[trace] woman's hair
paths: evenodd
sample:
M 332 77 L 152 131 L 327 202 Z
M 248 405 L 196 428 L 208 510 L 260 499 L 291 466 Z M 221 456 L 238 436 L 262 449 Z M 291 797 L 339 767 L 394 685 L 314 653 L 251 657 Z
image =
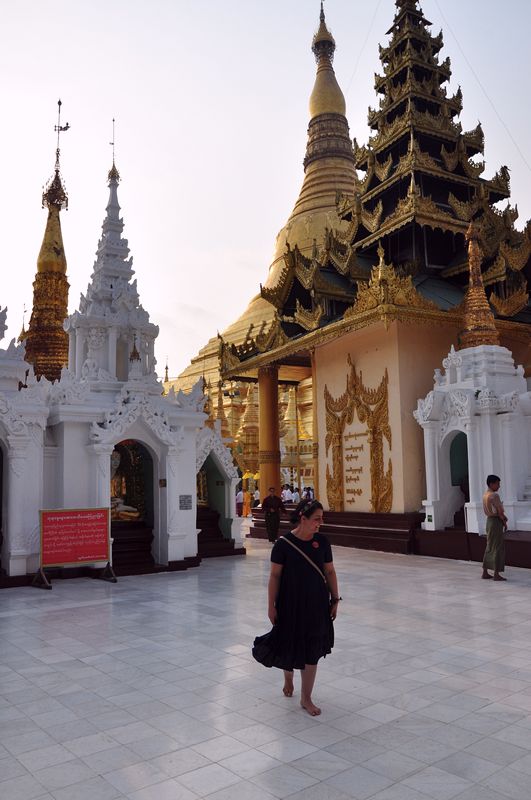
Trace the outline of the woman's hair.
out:
M 323 506 L 319 501 L 314 499 L 315 500 L 302 500 L 291 515 L 290 520 L 292 524 L 298 524 L 302 516 L 309 518 L 318 510 L 323 510 Z

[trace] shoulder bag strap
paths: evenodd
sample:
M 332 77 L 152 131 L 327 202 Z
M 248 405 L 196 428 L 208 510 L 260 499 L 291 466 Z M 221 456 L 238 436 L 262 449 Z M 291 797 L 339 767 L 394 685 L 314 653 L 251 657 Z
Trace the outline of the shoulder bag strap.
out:
M 314 561 L 310 558 L 298 547 L 292 542 L 284 536 L 280 536 L 279 539 L 283 540 L 286 542 L 294 549 L 317 571 L 324 582 L 327 586 L 327 580 L 324 574 L 320 568 L 316 565 Z

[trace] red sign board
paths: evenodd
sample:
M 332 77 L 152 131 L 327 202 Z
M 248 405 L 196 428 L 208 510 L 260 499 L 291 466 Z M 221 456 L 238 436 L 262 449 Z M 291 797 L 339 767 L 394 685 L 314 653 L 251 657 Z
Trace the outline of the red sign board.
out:
M 96 509 L 75 509 L 45 510 L 41 511 L 41 567 L 69 566 L 110 560 L 110 508 L 98 508 Z

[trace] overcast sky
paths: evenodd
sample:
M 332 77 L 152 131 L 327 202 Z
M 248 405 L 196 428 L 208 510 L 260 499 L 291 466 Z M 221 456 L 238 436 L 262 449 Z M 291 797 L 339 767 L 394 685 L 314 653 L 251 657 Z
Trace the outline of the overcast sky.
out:
M 0 208 L 4 243 L 0 303 L 8 306 L 8 339 L 20 333 L 23 305 L 31 308 L 33 279 L 47 214 L 41 208 L 42 186 L 53 173 L 57 98 L 63 100 L 63 121 L 72 125 L 62 141 L 62 170 L 71 206 L 61 216 L 70 285 L 69 312 L 75 309 L 90 277 L 107 199 L 106 175 L 111 163 L 112 117 L 116 117 L 116 162 L 122 176 L 119 197 L 143 305 L 160 328 L 157 351 L 159 375 L 168 356 L 171 376 L 179 373 L 206 340 L 237 317 L 265 279 L 276 235 L 291 211 L 302 181 L 309 97 L 316 71 L 310 44 L 318 22 L 319 0 L 53 0 L 3 0 L 0 36 L 0 82 L 3 111 Z M 520 209 L 520 228 L 531 215 L 531 107 L 529 93 L 531 3 L 527 0 L 425 0 L 422 5 L 436 35 L 443 26 L 446 43 L 441 55 L 452 59 L 451 91 L 461 84 L 464 95 L 463 127 L 470 130 L 481 120 L 486 136 L 487 178 L 505 163 L 511 168 L 512 200 Z M 346 97 L 351 134 L 361 143 L 368 139 L 367 106 L 375 106 L 374 72 L 379 70 L 378 43 L 385 44 L 395 9 L 394 0 L 326 0 L 327 21 L 337 41 L 335 70 Z

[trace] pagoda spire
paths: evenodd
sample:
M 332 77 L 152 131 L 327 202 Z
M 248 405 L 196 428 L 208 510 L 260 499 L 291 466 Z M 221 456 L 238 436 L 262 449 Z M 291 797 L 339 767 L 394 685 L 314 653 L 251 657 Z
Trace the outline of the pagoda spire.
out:
M 313 38 L 311 48 L 317 63 L 316 77 L 309 101 L 310 121 L 308 131 L 308 141 L 304 161 L 305 179 L 292 216 L 302 211 L 311 211 L 321 206 L 324 193 L 330 194 L 332 183 L 334 195 L 337 191 L 352 191 L 352 182 L 355 174 L 354 167 L 354 160 L 347 119 L 345 98 L 336 78 L 333 66 L 333 60 L 336 47 L 335 41 L 327 25 L 322 0 L 319 27 Z M 344 176 L 339 180 L 334 164 L 328 160 L 333 157 L 341 159 L 341 170 Z
M 465 299 L 465 328 L 460 337 L 460 347 L 465 348 L 486 345 L 500 345 L 499 336 L 495 325 L 494 316 L 486 296 L 481 269 L 482 257 L 478 225 L 472 221 L 467 231 L 469 274 L 469 284 Z
M 312 50 L 315 56 L 317 64 L 317 71 L 315 83 L 310 99 L 310 115 L 311 119 L 325 113 L 336 113 L 344 116 L 346 112 L 346 105 L 344 95 L 338 84 L 332 64 L 336 46 L 335 41 L 326 24 L 323 3 L 321 1 L 320 24 L 312 42 Z
M 68 292 L 69 286 L 66 275 L 67 265 L 62 236 L 60 217 L 60 211 L 68 206 L 68 198 L 63 185 L 60 168 L 60 134 L 69 129 L 69 124 L 61 125 L 61 100 L 58 100 L 58 122 L 55 128 L 57 135 L 57 142 L 54 174 L 43 192 L 42 205 L 48 209 L 48 216 L 44 235 L 37 262 L 37 272 L 33 287 L 33 307 L 28 329 L 25 334 L 26 352 L 26 360 L 33 365 L 36 377 L 44 376 L 50 380 L 60 379 L 61 369 L 68 363 L 68 337 L 62 325 L 68 313 Z

